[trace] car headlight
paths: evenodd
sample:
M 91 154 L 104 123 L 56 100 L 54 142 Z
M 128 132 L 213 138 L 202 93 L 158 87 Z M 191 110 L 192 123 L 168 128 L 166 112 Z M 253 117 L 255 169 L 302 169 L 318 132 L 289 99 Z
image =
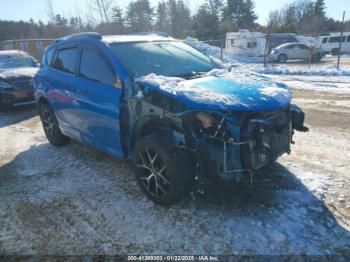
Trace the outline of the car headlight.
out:
M 0 81 L 0 89 L 11 88 L 11 86 L 7 83 L 3 81 Z
M 203 112 L 200 112 L 196 113 L 196 118 L 201 122 L 202 126 L 206 129 L 213 126 L 213 125 L 215 121 L 215 119 L 209 114 Z

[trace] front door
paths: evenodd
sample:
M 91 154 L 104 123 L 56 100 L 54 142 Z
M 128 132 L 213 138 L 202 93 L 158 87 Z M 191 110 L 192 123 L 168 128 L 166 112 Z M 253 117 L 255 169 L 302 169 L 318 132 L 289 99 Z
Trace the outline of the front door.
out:
M 106 57 L 98 49 L 93 46 L 82 46 L 76 86 L 78 94 L 79 112 L 80 117 L 84 119 L 81 129 L 82 138 L 89 143 L 106 151 L 120 158 L 124 157 L 121 145 L 120 134 L 120 101 L 123 90 L 119 87 L 115 87 L 116 74 L 114 69 Z

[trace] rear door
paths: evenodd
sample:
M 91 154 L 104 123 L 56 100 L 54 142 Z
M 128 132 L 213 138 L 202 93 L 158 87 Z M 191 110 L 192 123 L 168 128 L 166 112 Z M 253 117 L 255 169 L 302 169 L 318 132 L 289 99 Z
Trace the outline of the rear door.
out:
M 298 59 L 310 59 L 311 55 L 311 49 L 307 46 L 303 44 L 299 44 L 300 51 Z
M 68 43 L 70 44 L 63 45 L 59 47 L 52 62 L 49 66 L 49 76 L 47 79 L 49 88 L 47 94 L 48 98 L 58 120 L 61 128 L 63 132 L 77 138 L 79 137 L 79 131 L 81 124 L 81 119 L 78 118 L 75 110 L 76 106 L 76 92 L 74 83 L 76 76 L 78 57 L 79 52 L 77 43 Z
M 84 119 L 81 128 L 82 138 L 89 143 L 121 158 L 123 157 L 120 138 L 120 101 L 122 93 L 121 85 L 115 80 L 119 79 L 111 63 L 106 55 L 96 46 L 92 44 L 85 44 L 80 46 L 80 61 L 78 69 L 78 77 L 76 83 L 78 91 L 79 115 Z

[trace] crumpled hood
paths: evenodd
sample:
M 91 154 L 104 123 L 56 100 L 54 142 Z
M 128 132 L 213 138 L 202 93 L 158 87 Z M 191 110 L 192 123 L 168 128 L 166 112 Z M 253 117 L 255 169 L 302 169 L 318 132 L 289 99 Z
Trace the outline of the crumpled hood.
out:
M 253 72 L 227 72 L 227 70 L 216 70 L 208 73 L 203 77 L 190 80 L 186 80 L 181 78 L 157 76 L 153 74 L 140 78 L 136 81 L 143 83 L 146 92 L 150 89 L 157 90 L 171 96 L 187 106 L 190 109 L 202 109 L 221 110 L 244 111 L 273 110 L 284 108 L 290 104 L 291 98 L 291 93 L 289 89 L 285 84 L 273 82 L 271 79 Z
M 20 78 L 24 77 L 33 78 L 38 70 L 38 68 L 34 67 L 25 67 L 21 68 L 15 68 L 7 70 L 0 70 L 0 78 L 8 80 L 11 79 L 16 78 Z

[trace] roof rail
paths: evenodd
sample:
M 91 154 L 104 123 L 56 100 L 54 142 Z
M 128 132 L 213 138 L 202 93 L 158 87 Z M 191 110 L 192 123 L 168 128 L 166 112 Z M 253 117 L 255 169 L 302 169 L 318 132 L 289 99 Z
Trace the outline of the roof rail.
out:
M 76 33 L 64 36 L 60 38 L 54 40 L 55 43 L 59 42 L 63 40 L 73 39 L 78 38 L 91 38 L 102 39 L 101 35 L 95 32 L 82 32 L 80 33 Z
M 169 35 L 167 33 L 163 32 L 156 31 L 152 31 L 150 32 L 143 32 L 131 33 L 128 35 L 151 35 L 156 36 L 169 37 Z

